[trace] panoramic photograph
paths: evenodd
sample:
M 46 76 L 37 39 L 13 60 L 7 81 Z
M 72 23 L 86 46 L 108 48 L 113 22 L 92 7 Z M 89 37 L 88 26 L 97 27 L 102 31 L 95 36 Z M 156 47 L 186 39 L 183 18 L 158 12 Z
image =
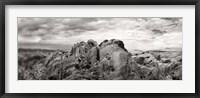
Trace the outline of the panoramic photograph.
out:
M 17 17 L 18 39 L 18 80 L 182 80 L 182 25 L 183 17 Z

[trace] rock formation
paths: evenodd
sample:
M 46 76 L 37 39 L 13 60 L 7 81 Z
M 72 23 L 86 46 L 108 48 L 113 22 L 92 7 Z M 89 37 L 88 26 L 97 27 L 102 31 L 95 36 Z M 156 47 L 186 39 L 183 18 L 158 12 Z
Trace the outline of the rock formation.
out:
M 141 80 L 139 79 L 146 80 L 174 80 L 172 79 L 178 80 L 182 79 L 182 57 L 180 54 L 172 58 L 172 56 L 168 57 L 163 52 L 145 51 L 138 51 L 134 53 L 130 54 L 125 47 L 123 41 L 115 39 L 105 40 L 99 44 L 91 39 L 86 42 L 82 41 L 73 45 L 70 52 L 62 50 L 56 50 L 45 56 L 34 56 L 26 58 L 20 58 L 18 63 L 24 66 L 20 66 L 19 75 L 22 79 L 48 80 Z M 25 66 L 24 62 L 29 65 L 24 67 Z

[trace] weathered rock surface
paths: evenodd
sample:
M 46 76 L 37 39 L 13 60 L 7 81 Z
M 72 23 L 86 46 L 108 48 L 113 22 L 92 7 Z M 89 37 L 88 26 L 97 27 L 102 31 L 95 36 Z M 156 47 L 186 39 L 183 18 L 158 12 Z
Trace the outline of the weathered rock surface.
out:
M 130 54 L 125 47 L 123 41 L 115 39 L 105 40 L 99 44 L 95 41 L 91 39 L 86 42 L 82 41 L 73 45 L 70 52 L 62 50 L 50 51 L 46 53 L 48 54 L 42 55 L 33 55 L 24 57 L 20 55 L 18 63 L 19 63 L 19 76 L 18 74 L 19 79 L 38 80 L 141 80 L 139 79 L 146 80 L 182 80 L 182 58 L 181 53 L 166 51 L 168 52 L 162 51 L 138 51 L 134 53 Z

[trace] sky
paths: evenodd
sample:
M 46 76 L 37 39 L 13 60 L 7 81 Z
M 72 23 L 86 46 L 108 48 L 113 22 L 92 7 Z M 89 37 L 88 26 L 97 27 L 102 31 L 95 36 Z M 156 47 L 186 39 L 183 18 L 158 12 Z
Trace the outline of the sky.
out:
M 76 17 L 72 18 L 72 17 L 49 18 L 45 17 L 36 18 L 30 17 L 24 18 L 20 17 L 22 18 L 18 18 L 18 46 L 21 48 L 35 48 L 58 49 L 71 49 L 72 45 L 82 41 L 86 41 L 92 39 L 96 41 L 100 44 L 103 40 L 108 39 L 118 39 L 123 41 L 127 50 L 131 51 L 136 49 L 143 50 L 150 50 L 170 48 L 182 48 L 182 18 L 171 17 L 169 18 L 161 18 L 131 17 L 117 18 L 111 17 L 113 18 L 103 17 L 90 17 L 80 18 Z

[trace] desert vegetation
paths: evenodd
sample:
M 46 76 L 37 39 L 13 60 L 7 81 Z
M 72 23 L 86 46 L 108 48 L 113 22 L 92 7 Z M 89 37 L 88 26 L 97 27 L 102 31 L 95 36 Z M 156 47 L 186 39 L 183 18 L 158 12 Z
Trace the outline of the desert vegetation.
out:
M 147 51 L 137 50 L 130 52 L 125 48 L 123 41 L 115 39 L 110 40 L 105 40 L 99 44 L 93 40 L 89 40 L 85 43 L 84 41 L 74 44 L 70 51 L 64 50 L 60 50 L 32 49 L 28 49 L 18 48 L 18 79 L 21 80 L 182 80 L 182 50 L 163 49 L 165 50 L 151 50 Z

